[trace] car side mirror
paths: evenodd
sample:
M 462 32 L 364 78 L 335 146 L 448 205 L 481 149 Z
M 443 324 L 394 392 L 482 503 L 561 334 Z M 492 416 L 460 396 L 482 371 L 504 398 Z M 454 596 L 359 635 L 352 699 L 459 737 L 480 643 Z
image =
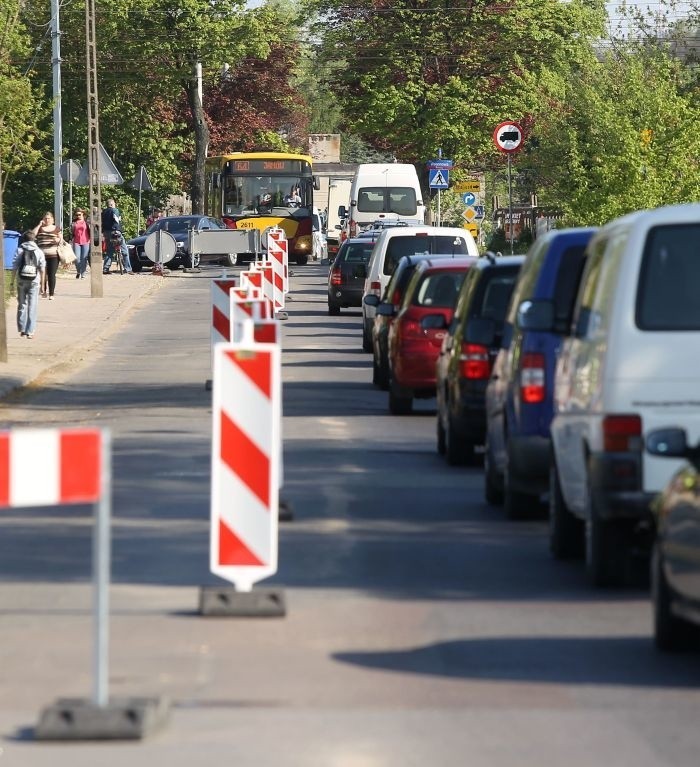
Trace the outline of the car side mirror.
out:
M 334 225 L 334 229 L 339 230 L 343 229 L 341 228 L 343 227 L 339 224 L 335 224 L 337 225 Z
M 683 428 L 673 427 L 656 429 L 648 433 L 646 440 L 646 451 L 652 455 L 661 457 L 682 458 L 687 457 L 689 452 L 688 448 L 686 431 Z
M 435 313 L 437 314 L 431 314 L 424 316 L 421 320 L 421 326 L 423 330 L 427 330 L 432 329 L 437 330 L 446 329 L 448 325 L 447 321 L 444 315 Z
M 346 208 L 344 205 L 340 205 L 338 209 L 338 217 L 342 219 L 346 218 L 347 214 Z
M 390 303 L 383 302 L 378 304 L 376 311 L 378 315 L 382 316 L 391 317 L 395 315 L 396 311 L 394 305 Z
M 374 294 L 369 294 L 364 296 L 363 301 L 364 305 L 378 307 L 380 300 L 378 296 Z
M 489 318 L 473 318 L 468 321 L 465 331 L 465 340 L 469 343 L 477 344 L 485 346 L 491 346 L 495 343 L 496 337 L 496 326 L 494 320 Z
M 554 303 L 548 300 L 537 300 L 536 299 L 523 301 L 518 308 L 516 321 L 519 328 L 525 330 L 548 332 L 552 331 L 554 327 Z

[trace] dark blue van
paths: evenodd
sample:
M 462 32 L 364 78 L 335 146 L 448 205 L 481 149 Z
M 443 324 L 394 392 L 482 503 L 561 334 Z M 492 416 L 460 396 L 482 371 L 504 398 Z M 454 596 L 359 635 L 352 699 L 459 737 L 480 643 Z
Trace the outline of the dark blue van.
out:
M 484 460 L 486 501 L 492 504 L 504 504 L 509 517 L 516 518 L 529 514 L 539 507 L 540 496 L 548 490 L 550 447 L 550 425 L 553 415 L 553 388 L 556 359 L 562 339 L 570 330 L 573 308 L 584 264 L 586 246 L 596 230 L 591 227 L 550 231 L 536 240 L 529 251 L 514 290 L 506 317 L 501 348 L 497 356 L 486 392 L 486 439 Z

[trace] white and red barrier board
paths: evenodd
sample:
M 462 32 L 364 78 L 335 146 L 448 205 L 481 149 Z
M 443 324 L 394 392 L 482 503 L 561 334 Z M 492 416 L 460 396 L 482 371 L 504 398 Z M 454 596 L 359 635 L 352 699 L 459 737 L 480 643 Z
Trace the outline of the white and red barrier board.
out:
M 96 429 L 19 429 L 0 432 L 0 507 L 15 507 L 91 503 L 99 501 L 102 482 L 101 432 Z
M 234 279 L 213 279 L 211 285 L 212 315 L 211 342 L 212 348 L 217 343 L 230 341 L 230 303 L 229 294 L 232 289 L 236 288 L 238 282 Z
M 280 348 L 274 344 L 219 344 L 215 349 L 213 389 L 213 419 L 210 568 L 213 573 L 232 582 L 239 591 L 249 591 L 254 583 L 275 573 L 277 569 L 278 527 L 278 499 L 280 463 L 281 391 Z
M 289 291 L 288 264 L 288 242 L 284 230 L 280 229 L 272 229 L 268 234 L 267 250 L 269 259 L 275 263 L 276 272 L 280 274 L 282 278 L 282 284 L 281 288 L 285 294 Z

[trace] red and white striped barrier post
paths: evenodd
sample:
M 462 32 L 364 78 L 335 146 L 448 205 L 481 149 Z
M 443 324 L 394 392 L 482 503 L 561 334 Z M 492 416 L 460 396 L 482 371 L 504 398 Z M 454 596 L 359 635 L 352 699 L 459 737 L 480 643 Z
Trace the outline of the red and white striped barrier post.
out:
M 252 288 L 257 288 L 266 301 L 270 301 L 264 293 L 264 279 L 263 272 L 260 265 L 263 262 L 256 262 L 251 265 L 251 269 L 240 272 L 241 283 L 240 285 L 242 289 L 249 290 Z M 273 316 L 273 311 L 271 303 L 266 316 Z
M 78 700 L 60 701 L 44 710 L 35 732 L 37 739 L 135 738 L 143 735 L 143 722 L 115 725 L 124 715 L 125 702 L 110 705 L 108 668 L 109 640 L 110 525 L 111 511 L 111 449 L 109 431 L 97 429 L 40 429 L 29 428 L 0 431 L 0 507 L 11 508 L 76 504 L 94 504 L 93 559 L 93 579 L 94 595 L 93 694 L 90 702 Z M 37 477 L 36 466 L 41 466 L 41 476 Z
M 212 308 L 210 342 L 210 353 L 211 367 L 213 371 L 214 348 L 217 343 L 227 343 L 231 340 L 230 335 L 231 322 L 230 317 L 230 302 L 229 295 L 231 290 L 237 287 L 237 280 L 232 278 L 211 279 L 211 302 Z M 210 382 L 206 383 L 206 388 L 210 389 Z
M 214 366 L 210 562 L 210 571 L 234 584 L 235 592 L 207 589 L 201 590 L 200 609 L 203 614 L 284 615 L 284 603 L 278 591 L 252 591 L 253 584 L 277 572 L 278 538 L 278 506 L 281 412 L 281 356 L 278 344 L 258 344 L 251 340 L 236 344 L 216 345 Z
M 285 261 L 287 242 L 283 230 L 273 230 L 269 230 L 267 246 L 268 258 L 273 268 L 273 294 L 276 310 L 280 310 L 285 308 L 285 297 L 288 290 L 288 279 L 285 268 Z
M 269 302 L 259 297 L 249 297 L 243 290 L 235 289 L 230 293 L 231 307 L 230 313 L 231 323 L 230 339 L 234 343 L 241 343 L 245 337 L 245 325 L 249 322 L 256 323 L 264 319 L 268 320 Z M 259 294 L 258 289 L 251 289 L 255 294 Z

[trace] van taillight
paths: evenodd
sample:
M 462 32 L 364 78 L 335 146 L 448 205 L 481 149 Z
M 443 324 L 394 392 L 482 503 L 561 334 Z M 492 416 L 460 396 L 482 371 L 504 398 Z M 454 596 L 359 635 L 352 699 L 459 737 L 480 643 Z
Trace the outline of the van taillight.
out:
M 342 272 L 341 267 L 334 267 L 331 272 L 330 281 L 330 285 L 342 285 Z
M 618 452 L 636 451 L 641 450 L 642 442 L 641 438 L 642 432 L 642 424 L 641 417 L 637 415 L 610 415 L 603 418 L 603 445 L 605 451 Z
M 350 219 L 349 224 L 349 233 L 350 237 L 355 237 L 357 233 L 357 222 L 352 219 Z
M 533 404 L 543 402 L 545 398 L 545 362 L 544 355 L 540 353 L 525 353 L 522 358 L 520 376 L 521 400 L 525 403 Z
M 490 374 L 490 368 L 489 351 L 488 347 L 478 344 L 462 343 L 462 352 L 459 358 L 460 366 L 460 374 L 462 378 L 473 380 L 483 380 L 488 378 Z
M 375 294 L 376 295 L 380 295 L 381 287 L 381 283 L 377 281 L 374 281 L 370 283 L 370 292 Z

